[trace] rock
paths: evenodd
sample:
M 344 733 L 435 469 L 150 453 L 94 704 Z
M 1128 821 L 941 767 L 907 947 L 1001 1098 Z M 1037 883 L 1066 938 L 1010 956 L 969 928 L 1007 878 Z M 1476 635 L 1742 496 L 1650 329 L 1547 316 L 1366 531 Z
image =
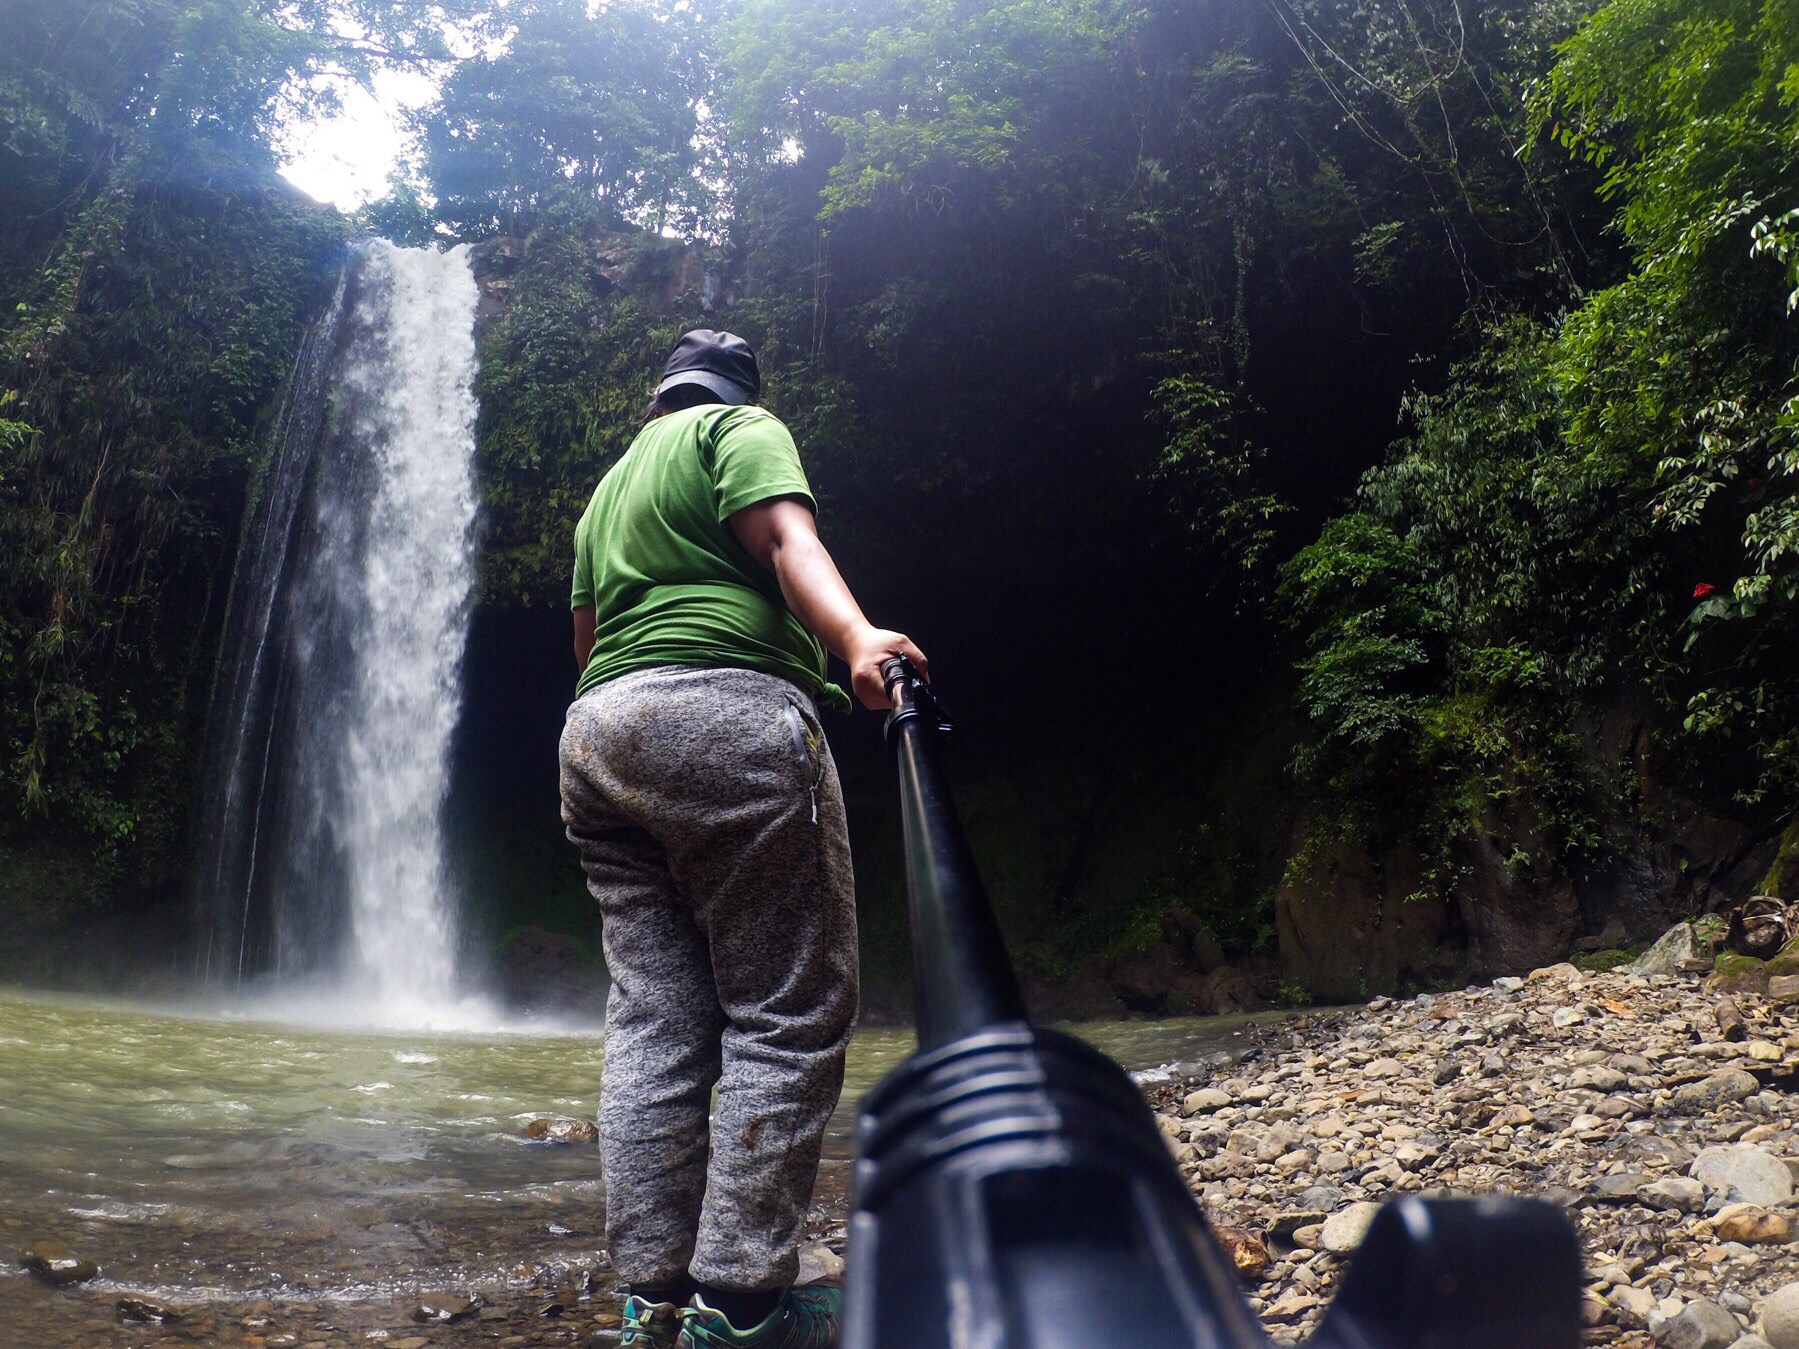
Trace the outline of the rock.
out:
M 1240 1275 L 1247 1280 L 1259 1279 L 1267 1270 L 1270 1263 L 1269 1253 L 1261 1235 L 1244 1228 L 1214 1224 L 1212 1231 L 1227 1256 Z
M 473 1315 L 484 1305 L 484 1299 L 479 1295 L 465 1296 L 449 1293 L 425 1294 L 412 1314 L 413 1321 L 446 1323 L 460 1321 Z
M 1700 1152 L 1691 1165 L 1689 1174 L 1710 1188 L 1723 1192 L 1729 1200 L 1767 1207 L 1783 1203 L 1794 1195 L 1793 1177 L 1784 1162 L 1750 1144 L 1725 1147 L 1709 1147 Z
M 1513 993 L 1520 991 L 1525 985 L 1525 980 L 1515 976 L 1503 976 L 1492 980 L 1492 987 L 1502 992 Z
M 1223 964 L 1205 976 L 1200 992 L 1200 1001 L 1210 1015 L 1227 1015 L 1251 1010 L 1262 1004 L 1250 976 L 1242 970 Z
M 1637 1192 L 1637 1201 L 1649 1208 L 1682 1212 L 1696 1212 L 1704 1205 L 1704 1187 L 1700 1182 L 1686 1177 L 1670 1177 L 1641 1186 Z
M 1719 1214 L 1712 1229 L 1719 1240 L 1747 1245 L 1785 1243 L 1791 1234 L 1791 1222 L 1786 1216 L 1750 1205 L 1737 1205 Z
M 1759 1335 L 1751 1334 L 1745 1334 L 1731 1344 L 1728 1349 L 1775 1349 L 1770 1343 Z
M 1218 1088 L 1202 1088 L 1189 1093 L 1182 1101 L 1181 1114 L 1186 1117 L 1213 1112 L 1231 1104 L 1232 1098 L 1230 1094 Z
M 534 1140 L 557 1144 L 593 1144 L 598 1142 L 598 1132 L 596 1124 L 590 1120 L 561 1117 L 536 1117 L 525 1125 L 523 1132 L 525 1136 Z
M 1134 952 L 1115 961 L 1109 969 L 1109 981 L 1112 992 L 1130 1011 L 1154 1015 L 1180 1011 L 1206 1011 L 1202 994 L 1204 977 L 1187 967 L 1179 952 L 1165 941 L 1158 941 L 1145 950 Z
M 799 1254 L 800 1265 L 796 1283 L 802 1285 L 827 1280 L 842 1279 L 845 1269 L 844 1258 L 823 1243 L 815 1243 L 803 1247 Z
M 1763 1300 L 1760 1307 L 1760 1333 L 1776 1349 L 1799 1349 L 1799 1283 L 1787 1283 Z
M 1701 1113 L 1721 1105 L 1744 1100 L 1760 1091 L 1760 1083 L 1750 1074 L 1740 1069 L 1727 1068 L 1714 1073 L 1700 1081 L 1686 1084 L 1675 1092 L 1672 1104 L 1674 1111 L 1686 1113 Z
M 1640 957 L 1623 968 L 1629 973 L 1648 977 L 1657 975 L 1670 976 L 1681 973 L 1686 963 L 1702 954 L 1692 924 L 1682 922 L 1673 926 Z
M 182 1312 L 171 1304 L 145 1296 L 132 1295 L 118 1298 L 115 1303 L 115 1310 L 118 1320 L 155 1323 L 172 1323 L 181 1320 Z
M 92 1280 L 100 1272 L 94 1262 L 75 1254 L 70 1248 L 55 1240 L 45 1240 L 32 1243 L 19 1251 L 18 1258 L 20 1264 L 36 1277 L 57 1287 Z
M 1743 1334 L 1743 1328 L 1733 1315 L 1715 1302 L 1702 1300 L 1691 1303 L 1663 1329 L 1657 1340 L 1668 1349 L 1727 1349 Z
M 1565 1029 L 1585 1021 L 1585 1014 L 1580 1008 L 1564 1006 L 1554 1009 L 1551 1015 L 1552 1025 L 1558 1029 Z
M 1377 1080 L 1398 1077 L 1406 1071 L 1403 1064 L 1396 1059 L 1388 1057 L 1379 1057 L 1364 1065 L 1362 1072 L 1364 1077 Z
M 1559 963 L 1531 970 L 1526 979 L 1526 985 L 1542 983 L 1570 983 L 1579 982 L 1584 976 L 1573 964 L 1566 962 Z
M 1319 1305 L 1321 1300 L 1317 1295 L 1298 1289 L 1282 1296 L 1264 1310 L 1262 1314 L 1265 1319 L 1276 1322 L 1288 1322 L 1299 1318 Z
M 1592 1199 L 1602 1203 L 1635 1203 L 1638 1189 L 1651 1182 L 1649 1176 L 1639 1172 L 1627 1172 L 1600 1177 L 1592 1188 Z
M 1337 1255 L 1347 1255 L 1360 1245 L 1380 1206 L 1372 1202 L 1360 1202 L 1351 1205 L 1332 1215 L 1323 1225 L 1321 1243 L 1323 1249 Z
M 1607 1297 L 1617 1313 L 1619 1323 L 1627 1329 L 1644 1329 L 1655 1308 L 1656 1298 L 1647 1290 L 1625 1284 L 1609 1289 Z
M 1270 1221 L 1266 1230 L 1270 1237 L 1279 1240 L 1290 1238 L 1299 1228 L 1322 1224 L 1328 1215 L 1324 1212 L 1301 1208 L 1286 1210 L 1276 1213 Z
M 1599 1065 L 1579 1067 L 1570 1074 L 1566 1085 L 1568 1089 L 1588 1089 L 1608 1093 L 1616 1091 L 1627 1084 L 1626 1074 L 1614 1067 Z
M 1768 994 L 1771 1000 L 1780 1003 L 1799 1001 L 1799 975 L 1771 975 L 1768 981 Z

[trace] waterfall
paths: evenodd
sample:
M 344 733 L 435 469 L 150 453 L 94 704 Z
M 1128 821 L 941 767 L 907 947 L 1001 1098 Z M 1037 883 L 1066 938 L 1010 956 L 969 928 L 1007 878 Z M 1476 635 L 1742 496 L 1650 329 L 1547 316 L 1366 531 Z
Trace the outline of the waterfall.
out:
M 229 982 L 270 975 L 278 985 L 323 984 L 343 1014 L 389 1022 L 430 1019 L 456 998 L 454 884 L 444 865 L 442 820 L 473 577 L 476 288 L 464 248 L 442 253 L 375 242 L 356 250 L 334 301 L 306 338 L 239 556 L 209 729 L 195 895 L 209 936 L 202 960 L 211 977 Z

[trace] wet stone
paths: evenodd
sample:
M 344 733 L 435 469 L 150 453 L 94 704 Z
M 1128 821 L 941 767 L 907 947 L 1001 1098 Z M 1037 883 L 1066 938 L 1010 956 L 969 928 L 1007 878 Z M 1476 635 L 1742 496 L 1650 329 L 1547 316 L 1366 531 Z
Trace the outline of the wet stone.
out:
M 142 1296 L 122 1296 L 115 1301 L 115 1310 L 119 1320 L 124 1321 L 159 1323 L 172 1323 L 182 1320 L 182 1311 L 171 1304 L 153 1298 Z
M 99 1271 L 95 1262 L 78 1255 L 68 1246 L 53 1240 L 41 1240 L 26 1246 L 18 1252 L 19 1263 L 37 1278 L 58 1287 L 87 1281 L 96 1277 Z
M 423 1322 L 455 1322 L 474 1315 L 485 1303 L 479 1295 L 467 1296 L 455 1294 L 439 1293 L 425 1295 L 412 1314 L 412 1320 Z
M 561 1117 L 538 1117 L 531 1120 L 524 1126 L 523 1133 L 528 1139 L 555 1144 L 592 1144 L 598 1141 L 597 1125 L 590 1120 Z

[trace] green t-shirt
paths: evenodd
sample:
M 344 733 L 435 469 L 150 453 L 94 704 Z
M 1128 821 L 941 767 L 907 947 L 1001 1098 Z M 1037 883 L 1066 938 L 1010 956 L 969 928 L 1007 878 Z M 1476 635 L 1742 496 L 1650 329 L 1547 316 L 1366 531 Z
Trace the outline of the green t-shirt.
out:
M 848 710 L 847 695 L 825 679 L 825 652 L 787 609 L 776 579 L 741 546 L 725 521 L 736 511 L 771 498 L 792 496 L 817 509 L 791 434 L 775 416 L 760 407 L 708 404 L 666 415 L 650 422 L 602 479 L 576 528 L 572 607 L 595 605 L 596 638 L 577 688 L 577 695 L 626 671 L 660 665 L 749 668 L 787 679 L 821 702 Z

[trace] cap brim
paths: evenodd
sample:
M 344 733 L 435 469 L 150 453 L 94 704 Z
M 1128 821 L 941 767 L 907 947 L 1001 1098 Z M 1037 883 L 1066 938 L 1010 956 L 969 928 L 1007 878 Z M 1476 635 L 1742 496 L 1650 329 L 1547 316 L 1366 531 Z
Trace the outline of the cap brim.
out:
M 749 403 L 752 397 L 751 390 L 726 377 L 705 370 L 687 370 L 668 375 L 656 388 L 658 396 L 672 388 L 685 384 L 697 384 L 707 389 L 727 404 L 740 405 Z

